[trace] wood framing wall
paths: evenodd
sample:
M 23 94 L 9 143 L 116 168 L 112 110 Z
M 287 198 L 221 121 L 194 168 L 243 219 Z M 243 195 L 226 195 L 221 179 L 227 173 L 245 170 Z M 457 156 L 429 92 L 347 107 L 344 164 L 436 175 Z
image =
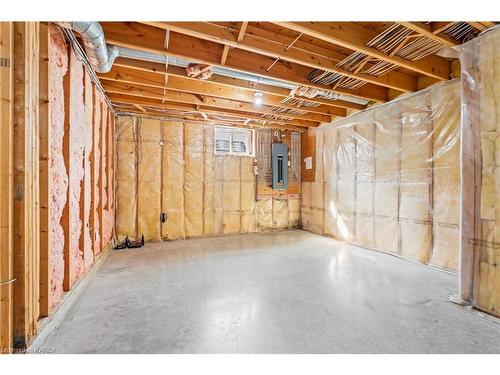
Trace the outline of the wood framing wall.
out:
M 1 353 L 25 348 L 38 329 L 39 319 L 48 316 L 60 302 L 64 292 L 72 289 L 91 267 L 102 253 L 111 248 L 114 218 L 114 158 L 113 150 L 114 124 L 112 111 L 90 78 L 90 74 L 65 40 L 62 32 L 56 25 L 34 22 L 1 22 L 0 27 L 0 95 L 0 138 L 2 150 L 0 154 L 0 200 L 1 206 L 0 225 L 2 238 L 0 256 L 0 313 Z

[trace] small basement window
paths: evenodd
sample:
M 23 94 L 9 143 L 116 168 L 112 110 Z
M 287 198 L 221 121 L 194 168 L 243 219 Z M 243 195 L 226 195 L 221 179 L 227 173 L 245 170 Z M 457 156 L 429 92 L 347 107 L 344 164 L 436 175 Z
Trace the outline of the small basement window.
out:
M 255 132 L 251 129 L 236 128 L 220 126 L 215 126 L 214 131 L 214 153 L 217 155 L 224 155 L 247 156 L 253 157 L 255 153 L 254 148 Z

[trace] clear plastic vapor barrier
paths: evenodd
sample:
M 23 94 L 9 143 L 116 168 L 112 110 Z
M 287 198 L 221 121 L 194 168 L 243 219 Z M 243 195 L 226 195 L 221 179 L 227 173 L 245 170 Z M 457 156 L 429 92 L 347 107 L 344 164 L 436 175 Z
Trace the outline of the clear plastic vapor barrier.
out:
M 462 76 L 462 189 L 463 193 L 462 206 L 462 237 L 461 282 L 460 289 L 462 298 L 480 308 L 496 315 L 500 315 L 500 28 L 498 27 L 463 45 L 461 58 Z
M 316 182 L 302 182 L 302 221 L 304 229 L 343 240 L 355 245 L 391 253 L 427 264 L 454 270 L 458 269 L 459 249 L 460 143 L 460 82 L 456 80 L 436 85 L 398 100 L 366 110 L 314 130 L 316 138 Z

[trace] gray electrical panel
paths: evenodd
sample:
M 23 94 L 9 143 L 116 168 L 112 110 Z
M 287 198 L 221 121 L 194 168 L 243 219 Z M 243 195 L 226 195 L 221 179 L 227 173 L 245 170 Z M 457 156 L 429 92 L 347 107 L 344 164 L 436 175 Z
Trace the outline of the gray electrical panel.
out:
M 284 144 L 280 143 L 272 143 L 272 175 L 273 189 L 280 190 L 286 190 L 288 186 L 288 146 Z

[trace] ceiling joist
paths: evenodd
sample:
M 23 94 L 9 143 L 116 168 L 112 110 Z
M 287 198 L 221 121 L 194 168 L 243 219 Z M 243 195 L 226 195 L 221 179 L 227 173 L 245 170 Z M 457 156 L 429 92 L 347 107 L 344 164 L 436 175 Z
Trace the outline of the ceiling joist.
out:
M 168 101 L 188 104 L 209 106 L 215 108 L 238 110 L 267 115 L 281 115 L 271 110 L 269 106 L 259 105 L 212 97 L 205 97 L 200 101 L 195 95 L 182 92 L 178 92 L 169 90 L 165 92 L 160 88 L 146 87 L 142 87 L 104 80 L 103 86 L 107 93 L 112 93 Z M 320 122 L 330 122 L 332 117 L 313 114 L 294 114 L 284 113 L 282 115 L 295 119 L 304 121 L 304 124 L 316 125 Z
M 231 77 L 215 74 L 213 74 L 207 82 L 215 83 L 221 86 L 227 86 L 236 89 L 245 90 L 249 90 L 253 92 L 258 91 L 283 98 L 290 96 L 290 89 L 275 86 L 247 80 Z M 143 71 L 161 73 L 189 79 L 186 75 L 184 68 L 171 65 L 167 67 L 163 64 L 159 63 L 120 57 L 115 60 L 115 66 L 118 66 Z M 333 100 L 317 97 L 307 100 L 312 103 L 318 104 L 318 107 L 307 108 L 303 107 L 309 111 L 324 114 L 335 115 L 328 107 L 353 109 L 358 110 L 364 109 L 367 106 L 357 103 L 338 99 Z
M 306 34 L 318 39 L 371 56 L 417 73 L 439 80 L 448 80 L 450 72 L 450 63 L 444 59 L 434 55 L 426 57 L 416 61 L 409 61 L 395 56 L 391 56 L 365 45 L 376 36 L 377 32 L 353 23 L 343 22 L 273 22 L 278 25 L 292 30 Z
M 168 51 L 163 47 L 164 29 L 138 23 L 122 22 L 103 22 L 102 24 L 108 43 L 139 50 L 184 59 L 189 61 L 220 66 L 220 58 L 224 48 L 222 44 L 200 39 L 192 36 L 171 32 Z M 332 94 L 338 93 L 379 102 L 385 102 L 388 98 L 388 88 L 373 85 L 367 85 L 355 90 L 336 88 L 314 83 L 307 79 L 312 68 L 285 61 L 280 61 L 273 67 L 272 71 L 265 71 L 275 59 L 265 56 L 235 48 L 228 55 L 225 66 L 236 71 L 245 72 L 290 83 L 294 85 L 319 89 Z
M 108 80 L 115 81 L 137 86 L 148 86 L 163 89 L 167 89 L 167 91 L 177 91 L 200 95 L 233 100 L 250 103 L 254 103 L 254 91 L 219 85 L 210 81 L 192 80 L 188 78 L 177 76 L 170 76 L 166 83 L 163 78 L 163 74 L 141 71 L 136 70 L 119 66 L 113 66 L 110 72 L 99 74 L 99 78 L 104 81 Z M 282 103 L 282 98 L 274 95 L 263 94 L 262 99 L 262 105 L 273 106 L 290 109 L 303 109 L 325 117 L 321 117 L 322 123 L 332 116 L 345 116 L 346 112 L 343 108 L 330 107 L 318 109 L 318 107 L 300 107 L 300 108 Z
M 390 72 L 380 77 L 364 74 L 351 72 L 337 67 L 335 61 L 323 56 L 292 47 L 296 40 L 292 41 L 287 47 L 281 44 L 273 41 L 267 40 L 251 35 L 246 36 L 244 42 L 239 42 L 234 31 L 217 25 L 205 22 L 149 22 L 148 25 L 209 41 L 222 44 L 233 48 L 237 48 L 276 59 L 280 59 L 312 68 L 340 74 L 346 77 L 367 82 L 371 84 L 406 92 L 416 91 L 417 85 L 416 77 L 406 74 L 398 72 Z M 276 61 L 269 66 L 274 66 Z
M 159 100 L 141 97 L 110 93 L 109 96 L 110 100 L 115 103 L 129 104 L 131 105 L 138 104 L 144 107 L 151 106 L 169 110 L 191 112 L 203 112 L 206 114 L 213 114 L 235 118 L 244 119 L 251 119 L 257 121 L 265 121 L 282 125 L 293 125 L 299 127 L 312 127 L 316 126 L 309 123 L 299 120 L 290 120 L 284 121 L 267 119 L 248 112 L 233 110 L 225 110 L 223 111 L 200 105 L 196 109 L 196 105 L 182 104 Z

